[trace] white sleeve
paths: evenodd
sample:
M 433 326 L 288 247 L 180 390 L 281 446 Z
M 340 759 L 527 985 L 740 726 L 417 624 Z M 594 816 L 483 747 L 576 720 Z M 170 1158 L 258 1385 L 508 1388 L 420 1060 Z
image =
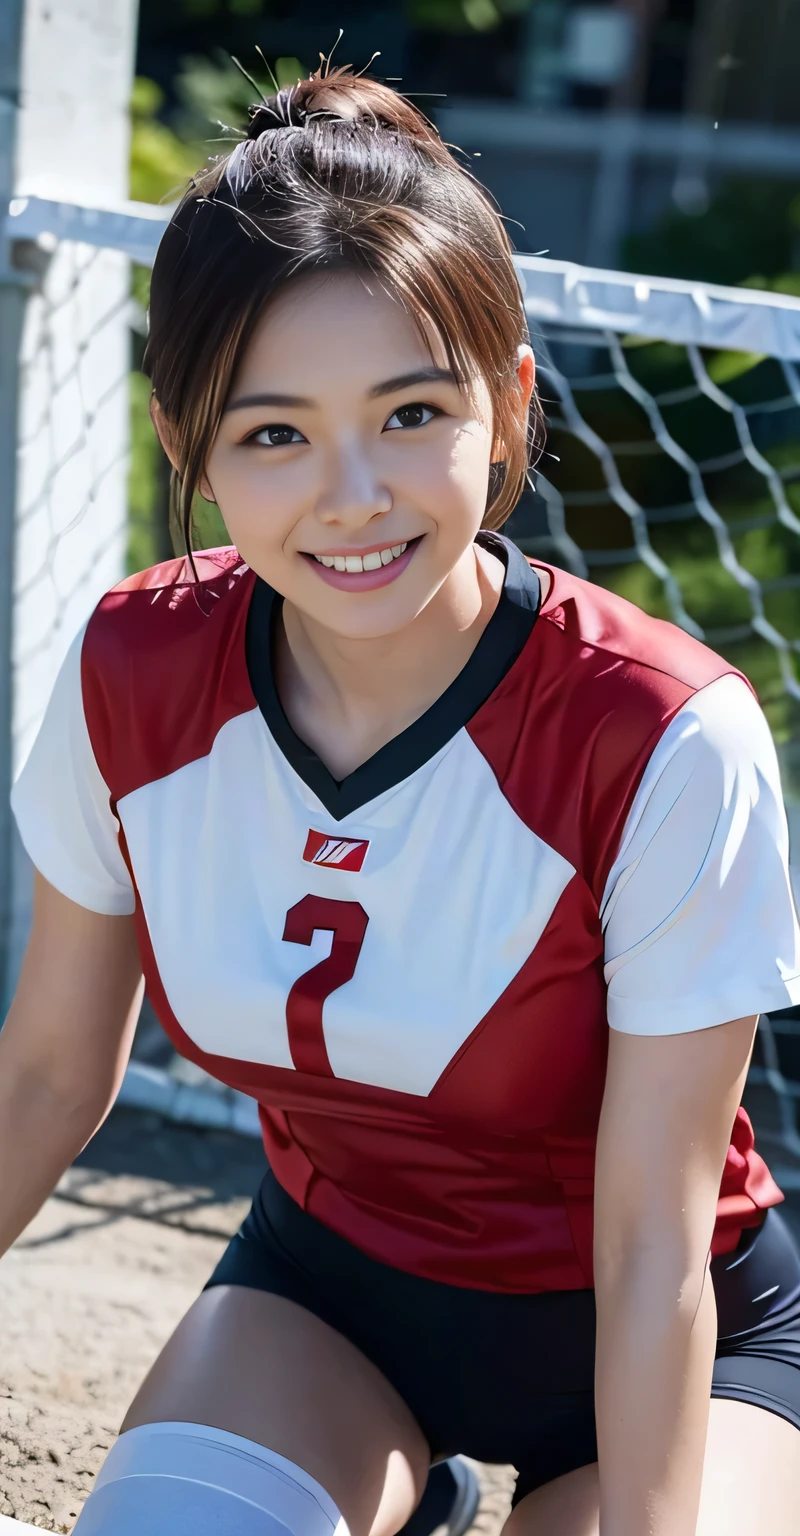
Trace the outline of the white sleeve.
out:
M 703 1029 L 732 1019 L 800 1003 L 800 935 L 788 870 L 788 832 L 774 745 L 763 712 L 742 680 L 728 675 L 699 691 L 674 717 L 652 754 L 625 824 L 617 858 L 609 874 L 601 905 L 609 1025 L 621 1032 L 644 1035 L 668 1035 Z
M 37 869 L 59 892 L 91 911 L 111 915 L 130 915 L 136 907 L 132 882 L 118 843 L 118 824 L 110 809 L 110 796 L 95 759 L 84 714 L 81 681 L 81 652 L 84 629 L 71 645 L 57 677 L 38 735 L 11 793 L 11 805 L 24 846 Z

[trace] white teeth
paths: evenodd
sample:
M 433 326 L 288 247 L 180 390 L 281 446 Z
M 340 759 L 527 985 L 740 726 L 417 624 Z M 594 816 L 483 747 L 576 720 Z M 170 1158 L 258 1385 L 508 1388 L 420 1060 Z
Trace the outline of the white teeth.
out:
M 372 552 L 364 556 L 352 555 L 314 555 L 315 559 L 327 568 L 334 568 L 338 571 L 353 573 L 377 570 L 387 565 L 404 553 L 408 546 L 408 540 L 397 545 Z

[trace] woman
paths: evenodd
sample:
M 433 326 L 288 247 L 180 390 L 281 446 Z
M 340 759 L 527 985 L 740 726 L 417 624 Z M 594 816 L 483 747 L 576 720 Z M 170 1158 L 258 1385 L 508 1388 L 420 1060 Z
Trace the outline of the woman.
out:
M 787 836 L 773 743 L 747 681 L 704 646 L 595 586 L 524 558 L 496 532 L 520 495 L 535 434 L 534 365 L 507 239 L 497 214 L 418 112 L 384 86 L 338 71 L 303 81 L 252 111 L 248 136 L 189 189 L 165 234 L 153 274 L 148 355 L 155 425 L 174 466 L 187 550 L 195 490 L 217 502 L 236 546 L 170 563 L 124 582 L 101 602 L 64 664 L 41 733 L 13 794 L 19 827 L 38 872 L 35 922 L 19 990 L 0 1043 L 1 1145 L 17 1170 L 4 1184 L 1 1242 L 11 1243 L 107 1111 L 127 1058 L 143 970 L 158 1015 L 180 1051 L 259 1102 L 270 1171 L 244 1225 L 141 1387 L 77 1525 L 79 1536 L 330 1531 L 392 1536 L 415 1509 L 432 1460 L 459 1452 L 519 1469 L 510 1536 L 790 1536 L 800 1495 L 800 1260 L 740 1103 L 759 1011 L 800 1001 L 800 943 L 787 872 Z

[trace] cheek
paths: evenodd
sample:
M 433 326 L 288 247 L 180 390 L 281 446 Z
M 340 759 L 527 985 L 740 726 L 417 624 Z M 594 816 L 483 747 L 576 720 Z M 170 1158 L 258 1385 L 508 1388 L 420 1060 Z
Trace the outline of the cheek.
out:
M 440 507 L 443 497 L 452 510 L 457 505 L 469 507 L 476 502 L 483 504 L 487 490 L 491 449 L 491 437 L 479 424 L 460 427 L 450 435 L 433 437 L 425 446 L 414 444 L 414 451 L 400 456 L 393 465 L 387 464 L 387 477 L 423 506 Z
M 260 537 L 280 541 L 286 522 L 296 507 L 298 497 L 297 476 L 289 469 L 266 465 L 262 456 L 238 449 L 231 451 L 222 446 L 213 452 L 208 461 L 208 478 L 224 520 L 235 538 L 235 530 L 259 532 Z
M 450 499 L 471 516 L 483 514 L 487 496 L 491 454 L 491 438 L 483 429 L 474 430 L 464 429 L 458 435 L 453 443 L 447 466 L 447 476 Z

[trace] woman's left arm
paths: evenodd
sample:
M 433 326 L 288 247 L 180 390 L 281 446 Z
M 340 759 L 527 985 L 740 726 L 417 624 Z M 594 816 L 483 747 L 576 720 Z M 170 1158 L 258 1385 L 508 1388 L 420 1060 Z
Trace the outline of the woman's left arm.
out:
M 715 1300 L 707 1263 L 730 1134 L 742 1093 L 758 1014 L 800 1002 L 800 934 L 788 868 L 788 832 L 776 752 L 765 717 L 742 679 L 724 675 L 694 694 L 663 730 L 643 772 L 600 898 L 610 1055 L 597 1145 L 595 1249 L 598 1332 L 596 1379 L 602 1536 L 695 1536 L 716 1333 Z
M 708 1262 L 721 1179 L 734 1118 L 742 1095 L 758 1017 L 750 1017 L 680 1035 L 646 1036 L 610 1031 L 608 1070 L 597 1145 L 594 1254 L 597 1313 L 596 1392 L 600 1485 L 600 1536 L 695 1536 L 716 1338 L 716 1309 Z
M 600 1536 L 695 1536 L 718 1319 L 707 1259 L 731 1129 L 742 1095 L 757 1019 L 751 1016 L 689 1034 L 646 1037 L 610 1031 L 610 1056 L 597 1144 L 594 1262 L 597 1306 L 596 1396 L 600 1478 Z

